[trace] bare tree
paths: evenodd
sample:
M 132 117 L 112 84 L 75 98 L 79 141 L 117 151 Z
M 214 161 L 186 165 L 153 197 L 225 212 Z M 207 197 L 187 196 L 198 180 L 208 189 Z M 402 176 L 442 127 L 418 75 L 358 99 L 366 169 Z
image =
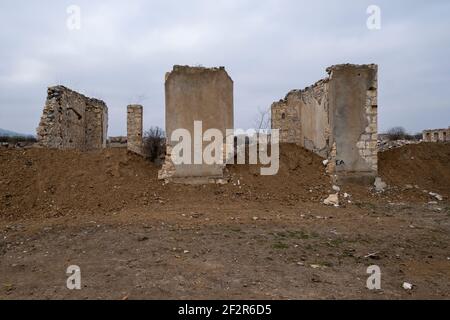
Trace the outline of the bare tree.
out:
M 266 109 L 258 108 L 258 113 L 256 117 L 254 122 L 255 128 L 258 132 L 264 132 L 268 133 L 270 131 L 271 127 L 271 119 L 270 108 Z
M 144 133 L 143 141 L 144 147 L 143 145 L 145 155 L 153 162 L 158 163 L 163 155 L 165 154 L 165 132 L 161 128 L 157 127 L 152 127 Z
M 403 127 L 397 126 L 399 127 L 394 127 L 390 129 L 387 131 L 387 135 L 388 139 L 392 141 L 397 140 L 413 140 L 414 138 L 415 137 L 407 133 L 407 132 Z

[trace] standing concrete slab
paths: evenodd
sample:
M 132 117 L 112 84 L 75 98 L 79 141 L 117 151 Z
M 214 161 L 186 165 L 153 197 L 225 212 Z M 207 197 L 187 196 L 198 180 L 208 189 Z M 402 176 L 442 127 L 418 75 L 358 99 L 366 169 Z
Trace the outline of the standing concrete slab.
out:
M 37 135 L 39 144 L 44 147 L 60 149 L 75 149 L 83 151 L 105 148 L 106 146 L 108 123 L 108 109 L 106 105 L 103 101 L 87 97 L 63 86 L 48 87 L 48 95 L 39 126 L 37 129 Z
M 223 67 L 217 68 L 192 67 L 184 66 L 174 66 L 172 72 L 166 74 L 165 88 L 166 110 L 166 128 L 167 142 L 166 161 L 159 175 L 160 179 L 172 180 L 176 182 L 197 183 L 213 182 L 223 178 L 223 165 L 194 164 L 194 151 L 192 147 L 192 155 L 191 164 L 174 165 L 171 161 L 171 153 L 173 146 L 179 141 L 170 141 L 172 134 L 176 129 L 185 129 L 189 131 L 194 142 L 194 121 L 202 121 L 202 132 L 211 129 L 219 129 L 226 138 L 226 129 L 233 129 L 233 82 Z M 205 148 L 204 142 L 201 149 Z
M 127 108 L 127 147 L 128 151 L 141 155 L 143 154 L 143 107 L 140 105 L 128 105 Z
M 359 65 L 344 64 L 333 66 L 327 69 L 329 76 L 302 90 L 294 90 L 288 93 L 284 100 L 272 104 L 272 128 L 281 129 L 280 142 L 285 143 L 295 143 L 325 158 L 329 159 L 328 172 L 337 175 L 341 178 L 352 177 L 375 177 L 378 169 L 377 158 L 377 66 L 373 64 L 367 65 Z
M 330 140 L 330 145 L 335 144 L 336 152 L 336 173 L 357 173 L 371 175 L 376 175 L 378 167 L 377 158 L 377 77 L 377 67 L 374 65 L 338 65 L 330 68 L 328 71 L 330 75 L 330 97 L 332 133 Z

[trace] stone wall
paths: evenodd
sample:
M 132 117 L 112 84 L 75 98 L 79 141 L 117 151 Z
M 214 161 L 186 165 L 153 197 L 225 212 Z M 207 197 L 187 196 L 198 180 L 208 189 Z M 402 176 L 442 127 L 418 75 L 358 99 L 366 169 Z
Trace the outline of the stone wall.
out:
M 300 132 L 301 127 L 300 118 L 300 110 L 299 106 L 290 104 L 288 102 L 288 97 L 286 97 L 286 100 L 281 100 L 278 102 L 273 103 L 271 107 L 272 113 L 271 117 L 272 121 L 272 128 L 280 128 L 280 140 L 286 143 L 293 143 L 301 145 Z
M 194 121 L 202 121 L 202 133 L 209 129 L 219 129 L 226 138 L 226 129 L 233 129 L 233 82 L 223 67 L 217 68 L 192 67 L 184 66 L 174 66 L 172 72 L 166 74 L 165 88 L 166 108 L 166 133 L 167 141 L 166 160 L 158 178 L 173 181 L 177 180 L 188 183 L 217 181 L 223 178 L 223 165 L 194 164 L 194 153 L 192 148 L 192 155 L 191 164 L 174 165 L 171 161 L 171 153 L 173 146 L 179 141 L 171 141 L 171 134 L 178 129 L 185 129 L 189 131 L 194 143 Z M 204 142 L 202 148 L 206 147 Z
M 106 105 L 103 101 L 86 97 L 83 95 L 62 86 L 48 87 L 48 94 L 46 102 L 37 132 L 38 143 L 42 146 L 50 148 L 65 149 L 75 149 L 84 151 L 105 148 L 106 144 L 108 123 L 108 110 Z
M 143 107 L 140 105 L 129 105 L 127 108 L 127 147 L 129 151 L 142 155 L 143 153 Z
M 423 133 L 423 141 L 428 142 L 445 142 L 450 141 L 450 127 L 446 129 L 442 129 L 424 130 Z
M 301 90 L 293 90 L 288 93 L 284 99 L 272 105 L 272 128 L 276 128 L 280 129 L 280 142 L 285 143 L 295 143 L 324 157 L 327 155 L 327 141 L 329 133 L 328 112 L 328 80 L 321 80 L 312 86 Z
M 328 172 L 332 173 L 368 175 L 376 175 L 378 169 L 377 154 L 377 65 L 357 65 L 343 64 L 327 68 L 328 77 L 303 90 L 294 90 L 288 93 L 284 99 L 272 105 L 272 128 L 277 128 L 281 130 L 280 139 L 282 143 L 295 143 L 329 160 Z
M 330 144 L 336 144 L 336 171 L 349 173 L 354 172 L 371 174 L 376 175 L 378 170 L 377 125 L 377 111 L 378 107 L 377 94 L 378 87 L 377 80 L 377 65 L 338 65 L 332 67 L 327 70 L 330 75 L 330 119 L 332 133 L 330 137 Z
M 86 105 L 86 120 L 85 124 L 86 132 L 86 142 L 85 149 L 90 150 L 106 148 L 107 137 L 108 133 L 107 131 L 108 125 L 108 115 L 106 105 L 102 102 L 104 106 L 100 104 L 89 101 Z

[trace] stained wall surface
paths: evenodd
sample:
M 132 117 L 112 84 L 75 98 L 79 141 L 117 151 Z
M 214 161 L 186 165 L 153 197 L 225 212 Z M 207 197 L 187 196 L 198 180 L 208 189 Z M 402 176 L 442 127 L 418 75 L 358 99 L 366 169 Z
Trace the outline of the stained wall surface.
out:
M 143 107 L 140 105 L 128 105 L 127 108 L 127 147 L 129 151 L 139 154 L 143 154 Z
M 336 171 L 353 172 L 377 172 L 378 167 L 377 158 L 377 78 L 377 69 L 375 65 L 365 65 L 361 66 L 353 65 L 342 65 L 333 67 L 329 70 L 330 74 L 330 85 L 329 90 L 330 102 L 330 120 L 332 132 L 330 139 L 330 145 L 336 143 Z
M 378 169 L 377 156 L 377 65 L 356 65 L 344 64 L 333 66 L 327 69 L 329 76 L 302 90 L 294 90 L 288 93 L 284 99 L 272 104 L 272 128 L 277 128 L 281 130 L 280 137 L 282 143 L 295 143 L 330 160 L 328 169 L 330 173 L 355 173 L 375 175 Z
M 277 102 L 272 105 L 272 128 L 280 128 L 280 142 L 285 143 L 295 143 L 324 157 L 327 155 L 327 141 L 329 133 L 328 100 L 328 80 L 321 80 L 312 86 L 301 90 L 291 90 L 284 99 Z
M 65 149 L 92 150 L 106 147 L 108 120 L 108 110 L 106 105 L 103 101 L 86 97 L 81 94 L 62 86 L 48 87 L 48 93 L 46 102 L 37 132 L 38 141 L 40 145 L 50 148 Z
M 223 165 L 187 164 L 174 166 L 169 163 L 172 148 L 178 141 L 170 141 L 173 132 L 178 129 L 185 129 L 189 131 L 194 143 L 194 121 L 202 121 L 202 132 L 211 129 L 219 129 L 225 138 L 227 129 L 233 129 L 233 81 L 223 67 L 217 68 L 192 67 L 184 66 L 174 66 L 173 70 L 166 75 L 165 87 L 167 151 L 166 162 L 160 174 L 160 178 L 177 177 L 223 177 Z M 194 163 L 194 151 L 192 147 L 192 156 L 191 163 Z M 207 143 L 203 143 L 203 149 Z

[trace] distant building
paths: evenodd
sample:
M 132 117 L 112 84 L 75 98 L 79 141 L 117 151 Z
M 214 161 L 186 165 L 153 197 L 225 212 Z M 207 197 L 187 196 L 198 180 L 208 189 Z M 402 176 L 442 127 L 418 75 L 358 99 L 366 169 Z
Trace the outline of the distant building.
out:
M 423 133 L 423 141 L 428 142 L 445 142 L 450 141 L 450 127 L 446 128 L 448 129 L 440 129 L 424 130 Z

